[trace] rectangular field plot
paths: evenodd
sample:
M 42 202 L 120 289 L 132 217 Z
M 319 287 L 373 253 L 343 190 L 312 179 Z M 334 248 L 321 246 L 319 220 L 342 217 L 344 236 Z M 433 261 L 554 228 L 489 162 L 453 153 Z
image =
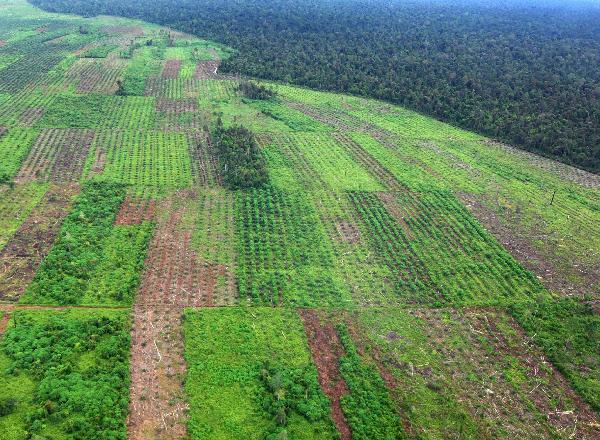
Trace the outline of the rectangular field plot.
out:
M 380 191 L 385 188 L 365 169 L 355 162 L 345 148 L 332 137 L 325 133 L 290 133 L 286 135 L 279 134 L 266 137 L 268 148 L 277 148 L 280 153 L 293 168 L 299 180 L 306 186 L 313 189 L 322 189 L 329 188 L 336 191 L 349 190 Z
M 302 193 L 288 193 L 269 186 L 264 189 L 238 193 L 236 204 L 236 231 L 238 251 L 238 278 L 240 297 L 248 299 L 257 304 L 292 305 L 305 307 L 314 306 L 341 306 L 351 304 L 350 294 L 337 272 L 330 243 L 317 215 L 309 200 Z
M 336 438 L 335 429 L 331 420 L 330 403 L 319 387 L 316 368 L 312 364 L 309 350 L 301 321 L 293 310 L 256 308 L 221 308 L 217 309 L 186 310 L 184 319 L 185 353 L 188 369 L 185 388 L 190 406 L 189 432 L 192 439 L 217 438 L 279 438 L 314 439 L 327 439 Z
M 75 85 L 77 93 L 97 93 L 109 95 L 113 95 L 118 89 L 117 81 L 121 76 L 126 64 L 121 63 L 107 63 L 93 59 L 80 59 L 72 65 L 66 75 Z
M 17 181 L 25 181 L 38 180 L 54 182 L 61 182 L 78 181 L 81 177 L 87 155 L 94 137 L 94 131 L 85 129 L 45 129 L 40 133 L 17 175 Z
M 158 305 L 163 306 L 169 305 L 175 308 L 187 306 L 215 306 L 230 305 L 236 302 L 237 294 L 234 276 L 235 272 L 235 245 L 233 217 L 234 211 L 234 195 L 221 189 L 211 189 L 198 192 L 187 190 L 180 191 L 158 202 L 156 206 L 157 225 L 150 244 L 137 300 L 137 304 L 148 306 Z
M 349 196 L 361 218 L 373 249 L 388 266 L 394 275 L 395 289 L 400 301 L 414 303 L 470 305 L 481 304 L 510 304 L 513 300 L 535 298 L 548 294 L 533 275 L 523 269 L 450 193 L 445 191 L 417 193 L 408 192 L 392 193 L 351 192 Z
M 189 187 L 192 182 L 191 160 L 187 136 L 183 133 L 151 131 L 101 131 L 95 146 L 106 151 L 106 156 L 103 177 L 110 180 L 140 187 L 153 187 L 159 189 L 172 189 Z
M 45 184 L 32 183 L 33 184 L 17 185 L 13 188 L 6 186 L 0 186 L 0 252 L 16 231 L 27 218 L 31 211 L 40 201 L 48 188 Z
M 282 122 L 287 126 L 290 131 L 313 132 L 331 131 L 333 128 L 316 120 L 295 109 L 288 107 L 283 104 L 269 100 L 267 101 L 262 101 L 258 100 L 250 102 L 252 106 L 258 109 L 265 115 Z
M 151 97 L 123 96 L 111 96 L 109 102 L 108 110 L 101 121 L 99 121 L 98 126 L 105 128 L 120 129 L 150 129 L 154 127 L 156 115 L 155 108 L 155 99 Z
M 30 127 L 38 124 L 45 111 L 51 104 L 54 99 L 54 95 L 40 91 L 40 89 L 28 90 L 8 96 L 5 100 L 0 99 L 0 125 L 23 127 Z
M 38 135 L 38 131 L 30 129 L 14 128 L 0 128 L 0 178 L 11 179 L 16 175 L 23 161 L 28 154 L 35 140 Z
M 420 310 L 371 308 L 357 313 L 347 320 L 351 334 L 363 351 L 371 354 L 372 361 L 386 380 L 409 431 L 425 438 L 574 438 L 591 439 L 597 437 L 598 415 L 576 395 L 562 375 L 547 361 L 542 353 L 506 313 L 496 310 L 424 309 Z
M 79 189 L 74 185 L 60 187 L 52 185 L 44 194 L 41 201 L 32 209 L 27 218 L 22 221 L 17 229 L 0 252 L 0 299 L 11 301 L 17 301 L 21 295 L 31 281 L 42 260 L 49 252 L 59 231 L 62 221 L 67 214 L 73 197 Z M 9 220 L 8 233 L 16 226 L 15 218 Z M 30 184 L 29 188 L 41 188 L 46 187 L 38 184 Z M 17 192 L 22 188 L 26 186 L 17 186 Z
M 21 300 L 22 303 L 46 304 L 126 305 L 132 303 L 139 284 L 147 247 L 153 226 L 149 223 L 126 226 L 113 224 L 118 211 L 125 197 L 125 189 L 119 184 L 100 182 L 91 182 L 84 186 L 72 210 L 63 223 L 57 241 L 48 255 L 44 260 Z
M 4 335 L 0 335 L 0 397 L 3 412 L 0 421 L 0 430 L 3 440 L 19 440 L 33 434 L 34 438 L 125 438 L 129 383 L 130 318 L 127 311 L 105 311 L 99 309 L 92 311 L 72 310 L 68 311 L 50 310 L 13 310 Z

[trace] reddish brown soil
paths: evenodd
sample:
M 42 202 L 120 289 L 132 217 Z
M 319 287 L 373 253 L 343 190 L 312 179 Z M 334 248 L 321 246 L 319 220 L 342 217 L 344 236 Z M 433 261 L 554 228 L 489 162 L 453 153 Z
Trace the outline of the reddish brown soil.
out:
M 182 219 L 185 213 L 185 208 L 175 208 L 168 219 L 160 222 L 151 242 L 145 264 L 145 270 L 137 301 L 141 305 L 171 305 L 181 307 L 191 306 L 189 307 L 209 306 L 213 305 L 212 291 L 206 287 L 213 284 L 209 274 L 201 266 L 197 255 L 192 246 L 192 228 L 181 227 Z
M 48 31 L 48 28 L 46 27 L 39 27 L 34 30 L 39 33 L 44 33 Z
M 179 77 L 181 66 L 181 60 L 172 59 L 166 61 L 161 75 L 163 79 L 175 79 Z
M 131 343 L 131 373 L 130 404 L 128 420 L 128 439 L 133 440 L 143 440 L 152 438 L 169 439 L 178 439 L 185 438 L 187 434 L 187 405 L 183 384 L 186 370 L 181 323 L 183 310 L 179 307 L 164 307 L 135 305 L 134 310 L 134 319 Z
M 11 315 L 9 313 L 5 313 L 1 320 L 0 321 L 0 336 L 4 333 L 10 321 L 10 319 Z
M 345 220 L 339 220 L 334 224 L 342 240 L 348 243 L 356 243 L 360 241 L 361 236 L 360 231 L 357 226 L 350 222 Z
M 31 281 L 40 263 L 48 253 L 60 228 L 63 219 L 70 209 L 72 200 L 79 188 L 75 185 L 58 187 L 51 187 L 42 200 L 34 209 L 30 215 L 0 252 L 0 298 L 5 300 L 14 301 L 18 299 Z
M 0 126 L 0 137 L 2 137 L 8 130 L 8 128 L 4 126 Z
M 177 99 L 177 100 L 165 98 L 158 98 L 155 105 L 156 111 L 163 112 L 175 113 L 177 114 L 185 112 L 194 112 L 198 111 L 197 100 L 193 99 Z
M 150 221 L 154 220 L 156 211 L 156 200 L 140 199 L 135 200 L 128 196 L 123 202 L 117 215 L 115 222 L 116 225 L 138 225 L 146 221 Z
M 195 79 L 213 79 L 217 77 L 218 68 L 220 64 L 220 61 L 199 61 L 196 65 L 194 76 Z
M 0 40 L 0 47 L 2 47 L 6 45 L 8 43 L 4 40 Z
M 17 176 L 17 182 L 24 182 L 39 179 L 52 182 L 74 182 L 80 179 L 88 152 L 94 137 L 94 131 L 86 129 L 46 129 L 40 134 L 23 164 Z
M 134 309 L 134 321 L 131 346 L 131 370 L 130 407 L 128 422 L 129 438 L 133 440 L 150 438 L 173 439 L 185 438 L 187 433 L 187 405 L 183 384 L 185 369 L 183 339 L 181 327 L 182 311 L 185 306 L 211 306 L 218 276 L 226 276 L 228 269 L 220 265 L 201 264 L 191 244 L 193 226 L 186 221 L 186 212 L 196 195 L 190 191 L 182 191 L 172 198 L 165 201 L 158 208 L 159 212 L 170 213 L 167 218 L 158 217 L 158 226 L 150 245 L 145 264 L 145 269 Z
M 36 123 L 43 117 L 44 113 L 44 108 L 27 108 L 21 115 L 18 122 L 22 125 L 31 127 Z
M 217 155 L 213 147 L 209 136 L 204 132 L 195 131 L 189 134 L 189 142 L 190 154 L 193 159 L 192 170 L 195 181 L 202 186 L 209 186 L 222 185 L 222 179 L 218 170 L 218 164 Z
M 322 323 L 316 311 L 304 309 L 299 311 L 303 322 L 313 360 L 318 372 L 318 380 L 323 391 L 331 401 L 332 413 L 332 418 L 340 434 L 342 440 L 348 440 L 352 438 L 352 433 L 342 411 L 340 401 L 341 397 L 349 393 L 346 384 L 339 372 L 339 360 L 344 354 L 344 350 L 332 323 Z

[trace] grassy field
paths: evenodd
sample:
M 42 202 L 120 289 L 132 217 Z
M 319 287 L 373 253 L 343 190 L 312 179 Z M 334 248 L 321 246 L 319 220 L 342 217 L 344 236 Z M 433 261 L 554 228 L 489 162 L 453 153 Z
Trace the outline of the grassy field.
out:
M 600 177 L 523 152 L 404 109 L 377 101 L 263 82 L 275 95 L 268 99 L 251 99 L 240 90 L 240 79 L 220 75 L 217 68 L 233 49 L 151 24 L 113 17 L 86 18 L 47 14 L 20 0 L 0 0 L 0 381 L 0 438 L 16 439 L 306 439 L 600 438 Z M 235 189 L 224 181 L 229 165 L 218 151 L 215 133 L 242 125 L 251 130 L 266 182 L 255 188 Z

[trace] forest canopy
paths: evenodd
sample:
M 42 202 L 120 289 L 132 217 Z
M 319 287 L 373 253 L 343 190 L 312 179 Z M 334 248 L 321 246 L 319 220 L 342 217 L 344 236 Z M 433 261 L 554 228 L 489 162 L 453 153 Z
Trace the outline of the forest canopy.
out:
M 420 2 L 345 0 L 302 1 L 296 0 L 122 0 L 91 1 L 74 0 L 31 0 L 33 4 L 51 11 L 76 13 L 87 16 L 107 14 L 138 18 L 166 25 L 229 45 L 237 50 L 236 55 L 225 61 L 220 69 L 263 79 L 284 81 L 310 87 L 378 98 L 408 107 L 457 125 L 594 172 L 600 172 L 600 8 L 586 2 L 574 2 L 564 7 L 555 2 L 492 5 L 486 1 Z

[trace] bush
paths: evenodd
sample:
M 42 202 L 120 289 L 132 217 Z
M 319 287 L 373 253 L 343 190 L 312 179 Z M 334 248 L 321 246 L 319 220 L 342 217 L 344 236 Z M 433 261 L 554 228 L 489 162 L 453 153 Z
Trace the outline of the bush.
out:
M 267 100 L 271 99 L 276 96 L 275 91 L 268 88 L 263 85 L 254 82 L 248 81 L 241 81 L 238 89 L 242 94 L 245 98 L 256 100 Z
M 233 127 L 225 130 L 219 120 L 214 136 L 214 140 L 219 157 L 220 169 L 225 185 L 232 189 L 237 189 L 254 188 L 262 186 L 268 181 L 268 177 L 265 159 L 251 131 L 242 126 Z
M 13 413 L 16 408 L 17 403 L 16 399 L 12 398 L 5 398 L 0 400 L 0 417 L 5 416 L 6 416 Z

